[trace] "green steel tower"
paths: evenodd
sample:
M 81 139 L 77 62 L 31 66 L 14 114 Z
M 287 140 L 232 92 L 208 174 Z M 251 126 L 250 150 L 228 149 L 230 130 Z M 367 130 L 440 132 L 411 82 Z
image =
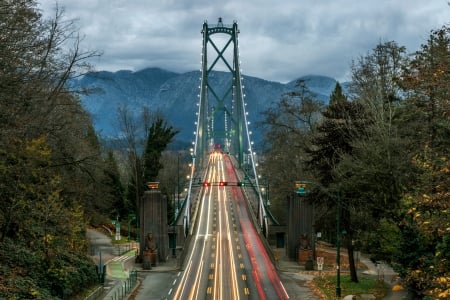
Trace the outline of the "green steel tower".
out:
M 244 158 L 244 138 L 247 133 L 246 119 L 244 112 L 244 98 L 242 80 L 240 70 L 238 46 L 238 27 L 236 21 L 231 25 L 224 25 L 220 17 L 216 26 L 209 26 L 205 20 L 202 31 L 203 37 L 202 60 L 199 109 L 197 123 L 197 144 L 196 155 L 199 165 L 203 167 L 203 161 L 208 152 L 218 149 L 228 152 L 236 157 L 241 166 Z M 215 72 L 223 72 L 225 76 L 215 76 Z

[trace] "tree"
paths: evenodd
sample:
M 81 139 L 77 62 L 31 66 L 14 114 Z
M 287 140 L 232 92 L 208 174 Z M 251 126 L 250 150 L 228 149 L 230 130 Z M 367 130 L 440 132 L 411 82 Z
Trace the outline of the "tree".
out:
M 152 124 L 149 130 L 147 138 L 147 142 L 143 157 L 143 167 L 144 165 L 143 180 L 146 181 L 155 181 L 157 178 L 159 172 L 163 167 L 160 160 L 162 153 L 167 147 L 174 137 L 179 131 L 174 129 L 172 126 L 167 125 L 165 121 L 159 116 Z
M 395 258 L 397 263 L 396 268 L 418 297 L 426 299 L 446 299 L 450 297 L 450 258 L 448 254 L 450 250 L 450 218 L 449 214 L 450 202 L 450 167 L 449 163 L 450 133 L 450 114 L 448 76 L 450 69 L 450 28 L 445 26 L 440 29 L 432 31 L 428 40 L 415 55 L 403 74 L 401 83 L 407 95 L 406 108 L 401 120 L 404 131 L 415 142 L 412 163 L 420 170 L 417 183 L 404 196 L 405 212 L 400 223 L 401 235 L 401 248 Z
M 352 281 L 356 282 L 358 281 L 353 253 L 354 251 L 352 242 L 355 231 L 354 224 L 354 216 L 357 209 L 352 200 L 352 190 L 347 187 L 339 176 L 335 171 L 338 167 L 345 155 L 352 155 L 353 151 L 352 143 L 356 139 L 364 135 L 366 122 L 364 108 L 361 104 L 354 102 L 349 102 L 343 94 L 340 85 L 337 83 L 330 99 L 330 103 L 323 113 L 323 118 L 319 124 L 315 133 L 308 151 L 310 158 L 308 165 L 315 171 L 316 179 L 329 192 L 324 194 L 319 192 L 318 197 L 322 199 L 317 205 L 337 209 L 337 197 L 340 197 L 340 200 L 343 204 L 344 210 L 335 212 L 342 215 L 342 228 L 338 229 L 346 232 L 346 237 L 348 254 Z M 327 214 L 321 216 L 323 221 L 329 219 L 330 210 L 326 209 Z M 327 222 L 318 221 L 317 223 L 326 224 Z M 331 193 L 337 196 L 330 196 Z
M 337 82 L 335 86 L 335 88 L 332 92 L 330 96 L 330 100 L 329 103 L 332 104 L 344 103 L 348 100 L 346 95 L 344 94 L 341 86 L 339 82 Z
M 105 195 L 111 197 L 108 202 L 108 203 L 112 204 L 108 207 L 113 209 L 110 212 L 110 217 L 113 212 L 114 216 L 118 214 L 121 216 L 127 216 L 130 212 L 128 206 L 125 200 L 125 190 L 122 183 L 121 178 L 116 159 L 115 159 L 113 151 L 109 150 L 105 159 L 106 166 L 104 170 L 104 180 L 101 185 L 108 187 L 110 192 Z
M 42 19 L 37 9 L 35 1 L 7 1 L 0 1 L 0 106 L 0 120 L 2 127 L 0 134 L 0 178 L 1 196 L 0 215 L 0 249 L 2 249 L 0 265 L 0 293 L 8 299 L 62 298 L 76 294 L 81 286 L 88 286 L 95 283 L 96 277 L 94 265 L 86 255 L 87 245 L 84 231 L 88 217 L 84 208 L 87 203 L 84 195 L 95 194 L 99 177 L 95 171 L 101 164 L 100 151 L 93 138 L 92 125 L 88 116 L 83 110 L 76 96 L 68 90 L 70 79 L 82 73 L 89 67 L 85 60 L 97 54 L 82 51 L 79 46 L 80 39 L 73 29 L 73 22 L 63 22 L 61 12 L 57 8 L 55 18 L 47 21 Z M 67 52 L 63 51 L 68 44 Z
M 301 80 L 296 83 L 297 90 L 284 94 L 278 103 L 274 106 L 263 112 L 264 119 L 259 125 L 265 133 L 263 145 L 266 145 L 264 152 L 265 159 L 261 166 L 263 183 L 269 184 L 271 199 L 271 209 L 277 219 L 283 223 L 285 222 L 285 207 L 286 191 L 293 190 L 293 181 L 303 178 L 309 177 L 307 168 L 301 163 L 308 159 L 304 149 L 310 142 L 311 133 L 315 131 L 324 103 L 317 98 L 317 96 L 308 89 L 304 81 Z M 292 180 L 285 180 L 290 177 Z M 292 166 L 287 169 L 286 166 Z
M 136 120 L 127 107 L 120 107 L 118 110 L 118 121 L 119 129 L 123 137 L 119 142 L 121 143 L 120 148 L 127 152 L 123 155 L 128 162 L 127 174 L 125 175 L 127 178 L 126 198 L 130 203 L 132 212 L 137 212 L 139 207 L 140 198 L 143 192 L 142 173 L 142 160 L 140 150 L 144 145 L 143 138 L 141 138 L 142 133 L 141 130 L 146 130 L 139 127 Z
M 352 83 L 350 87 L 352 101 L 358 103 L 364 107 L 365 130 L 365 134 L 358 137 L 351 142 L 352 153 L 343 156 L 336 170 L 336 174 L 345 184 L 349 190 L 353 190 L 352 199 L 360 206 L 366 208 L 359 212 L 359 219 L 364 222 L 357 222 L 364 250 L 372 253 L 374 259 L 392 260 L 392 247 L 381 248 L 382 241 L 395 232 L 395 225 L 398 220 L 402 196 L 406 188 L 414 179 L 414 169 L 410 161 L 410 141 L 406 139 L 399 133 L 398 122 L 403 105 L 403 95 L 398 80 L 407 61 L 404 47 L 400 47 L 394 42 L 379 43 L 372 52 L 352 64 Z
M 182 200 L 177 193 L 183 194 L 183 188 L 186 184 L 188 180 L 186 176 L 190 173 L 190 154 L 186 151 L 181 151 L 165 150 L 162 154 L 160 161 L 164 167 L 158 173 L 157 180 L 160 184 L 162 193 L 168 195 L 168 199 L 173 198 L 168 204 L 168 220 L 172 220 L 177 207 L 182 204 Z

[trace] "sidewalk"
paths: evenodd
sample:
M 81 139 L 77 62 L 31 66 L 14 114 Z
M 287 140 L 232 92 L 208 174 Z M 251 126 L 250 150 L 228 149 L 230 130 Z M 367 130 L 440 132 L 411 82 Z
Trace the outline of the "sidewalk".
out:
M 361 255 L 358 260 L 365 266 L 364 271 L 359 272 L 359 276 L 369 276 L 379 278 L 385 282 L 387 294 L 382 300 L 409 300 L 407 291 L 401 287 L 397 274 L 389 265 L 381 263 L 377 267 L 371 260 L 366 257 Z M 300 281 L 308 281 L 311 283 L 314 277 L 318 275 L 318 271 L 305 271 L 305 268 L 295 261 L 288 259 L 284 254 L 285 248 L 279 249 L 272 249 L 273 253 L 278 252 L 278 259 L 276 266 L 279 271 L 283 273 L 291 273 L 296 274 L 296 279 Z M 376 299 L 370 297 L 374 295 L 366 294 L 367 299 Z M 330 253 L 335 253 L 336 249 L 330 248 Z M 342 295 L 343 300 L 346 295 Z
M 103 258 L 106 263 L 106 279 L 103 299 L 115 299 L 118 290 L 123 289 L 125 283 L 133 270 L 137 271 L 141 275 L 147 272 L 154 272 L 156 273 L 176 271 L 180 269 L 180 253 L 177 253 L 177 258 L 170 255 L 166 262 L 160 262 L 150 270 L 142 270 L 142 264 L 135 264 L 136 253 L 134 249 L 127 252 L 120 256 L 115 256 L 113 252 L 108 250 L 112 245 L 105 245 L 105 239 L 100 239 L 97 233 L 96 239 L 101 242 L 103 250 Z M 313 300 L 319 300 L 321 299 L 312 283 L 313 278 L 318 275 L 318 271 L 306 271 L 298 262 L 291 260 L 286 257 L 284 248 L 273 248 L 272 252 L 277 254 L 278 259 L 276 263 L 276 267 L 280 273 L 280 278 L 292 299 Z M 408 295 L 406 290 L 393 290 L 399 283 L 397 280 L 397 275 L 388 265 L 384 264 L 375 265 L 372 261 L 361 255 L 358 260 L 365 266 L 364 271 L 359 272 L 359 276 L 371 276 L 376 278 L 380 276 L 384 281 L 387 287 L 387 293 L 383 300 L 408 300 Z M 335 253 L 335 249 L 329 248 L 330 253 Z M 341 295 L 343 299 L 347 295 Z M 371 299 L 369 294 L 367 299 Z
M 136 250 L 132 250 L 121 256 L 117 256 L 108 263 L 106 269 L 107 277 L 110 287 L 102 299 L 127 299 L 139 285 L 139 279 L 136 285 L 130 288 L 129 284 L 130 280 L 129 279 L 133 271 L 135 271 L 136 276 L 140 277 L 138 274 L 142 275 L 143 273 L 150 272 L 158 273 L 175 271 L 179 269 L 178 259 L 170 256 L 166 262 L 157 263 L 157 266 L 152 266 L 152 270 L 146 270 L 142 269 L 142 264 L 135 263 L 136 257 Z M 121 298 L 117 298 L 121 295 L 125 295 Z M 125 294 L 124 290 L 129 292 Z
M 377 267 L 371 260 L 363 256 L 360 256 L 361 263 L 365 265 L 369 270 L 361 272 L 363 275 L 379 277 L 384 280 L 385 283 L 388 288 L 386 296 L 382 299 L 387 300 L 408 300 L 408 294 L 407 290 L 403 289 L 397 277 L 397 273 L 388 265 L 384 263 L 380 263 Z M 396 290 L 400 288 L 402 290 Z

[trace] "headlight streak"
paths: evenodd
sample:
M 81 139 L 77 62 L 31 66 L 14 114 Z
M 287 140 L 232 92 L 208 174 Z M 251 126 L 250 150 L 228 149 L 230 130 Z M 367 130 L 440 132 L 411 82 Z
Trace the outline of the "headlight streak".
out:
M 198 226 L 195 233 L 195 241 L 193 250 L 190 255 L 188 261 L 188 266 L 184 272 L 177 290 L 174 295 L 174 299 L 178 299 L 182 297 L 185 292 L 187 276 L 191 271 L 193 260 L 193 256 L 196 252 L 197 246 L 197 240 L 201 237 L 203 237 L 203 241 L 202 252 L 201 257 L 203 258 L 209 234 L 210 228 L 210 215 L 211 214 L 207 213 L 207 218 L 206 229 L 204 232 L 200 233 L 201 226 Z M 200 211 L 199 220 L 203 220 L 203 215 L 206 209 L 204 205 L 209 205 L 211 202 L 211 193 L 207 188 L 201 200 L 200 207 Z M 190 287 L 191 288 L 191 295 L 195 290 L 198 294 L 198 288 L 200 281 L 200 276 L 201 272 L 196 272 L 197 274 L 194 284 Z M 215 167 L 212 172 L 208 174 L 210 180 L 215 172 Z M 199 265 L 203 266 L 204 262 L 202 259 Z
M 190 247 L 190 252 L 186 258 L 185 269 L 176 289 L 172 292 L 173 298 L 178 300 L 207 298 L 217 300 L 240 299 L 241 295 L 256 297 L 263 299 L 274 298 L 289 299 L 288 295 L 264 249 L 251 222 L 243 201 L 244 196 L 240 188 L 212 185 L 203 187 L 201 197 L 195 208 L 196 221 L 191 230 L 192 240 Z M 217 153 L 209 156 L 207 172 L 202 180 L 210 182 L 235 181 L 236 177 L 230 159 L 225 155 Z M 251 263 L 246 267 L 243 261 L 240 247 L 247 253 Z M 242 240 L 238 236 L 238 231 L 237 224 L 242 232 Z M 251 269 L 251 274 L 243 269 Z M 244 243 L 245 247 L 240 246 L 240 241 Z M 251 277 L 252 281 L 248 282 Z
M 231 281 L 232 283 L 232 287 L 233 299 L 240 299 L 240 294 L 238 291 L 238 278 L 236 272 L 237 267 L 235 264 L 236 261 L 234 255 L 234 249 L 232 241 L 232 238 L 230 230 L 230 217 L 226 208 L 225 201 L 229 200 L 226 193 L 226 188 L 223 188 L 222 192 L 224 200 L 224 204 L 223 205 L 225 209 L 224 210 L 226 216 L 225 221 L 226 219 L 227 239 L 230 251 L 229 252 L 230 257 L 227 259 L 230 264 L 230 268 L 232 277 Z M 221 162 L 220 162 L 222 177 L 224 181 L 226 181 L 225 174 L 225 168 L 224 163 L 223 156 L 221 156 Z

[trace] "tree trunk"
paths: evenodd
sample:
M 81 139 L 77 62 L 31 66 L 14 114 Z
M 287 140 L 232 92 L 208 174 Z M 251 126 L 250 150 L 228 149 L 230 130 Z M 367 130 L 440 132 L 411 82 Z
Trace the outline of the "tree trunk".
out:
M 349 235 L 346 240 L 348 257 L 350 271 L 351 281 L 356 283 L 358 282 L 358 278 L 356 268 L 354 256 L 354 247 L 352 241 L 352 239 Z

